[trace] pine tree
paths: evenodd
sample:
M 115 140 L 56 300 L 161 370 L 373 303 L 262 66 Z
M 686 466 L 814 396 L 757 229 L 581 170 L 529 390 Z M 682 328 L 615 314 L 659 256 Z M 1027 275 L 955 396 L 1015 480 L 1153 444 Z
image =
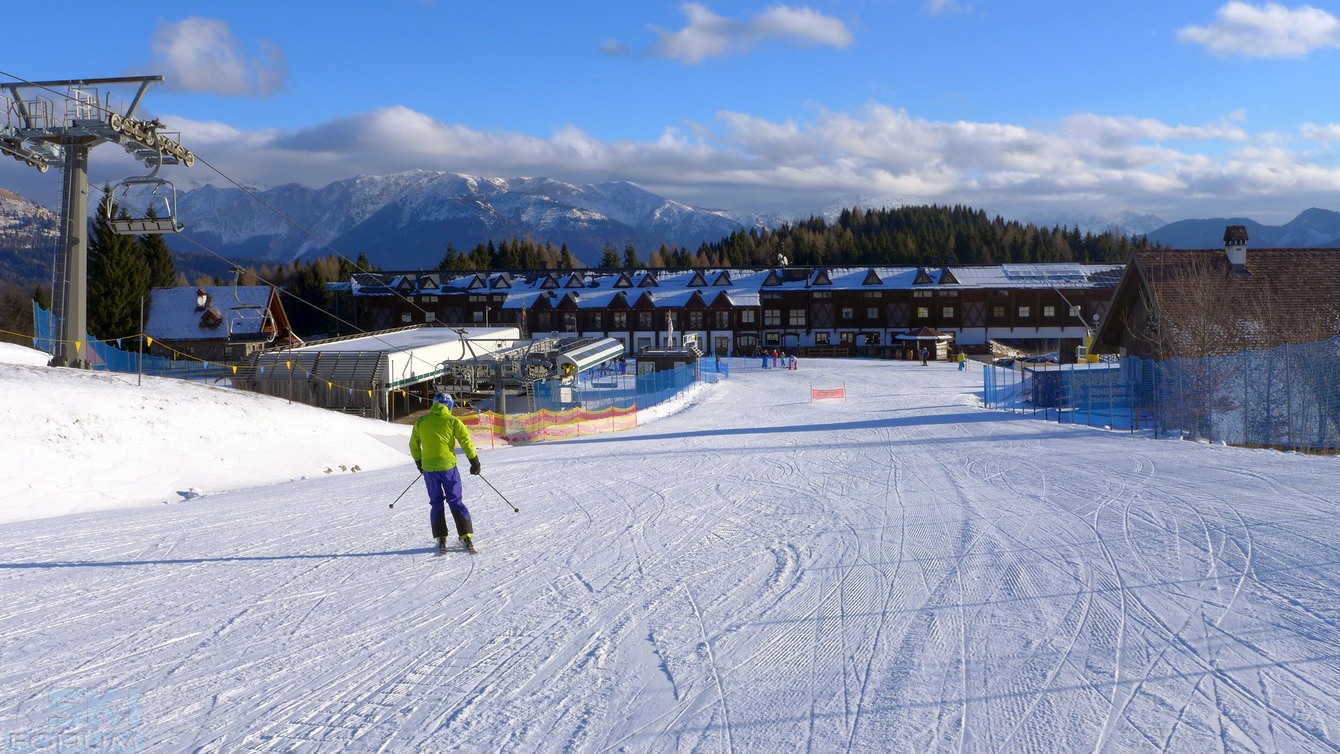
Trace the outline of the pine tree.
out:
M 151 271 L 134 238 L 114 232 L 107 218 L 113 213 L 120 217 L 128 217 L 125 211 L 114 204 L 109 186 L 104 189 L 104 195 L 91 231 L 88 246 L 89 268 L 87 324 L 90 334 L 97 339 L 115 339 L 139 334 L 141 299 L 148 295 Z
M 620 263 L 617 249 L 612 242 L 606 241 L 604 245 L 601 258 L 598 265 L 599 269 L 617 269 Z
M 623 258 L 623 267 L 630 269 L 634 269 L 643 266 L 639 258 L 637 250 L 632 240 L 628 240 L 625 246 Z
M 576 262 L 570 251 L 566 242 L 561 245 L 559 264 L 560 269 L 570 270 L 576 268 Z
M 176 279 L 176 273 L 173 255 L 162 234 L 148 234 L 137 237 L 136 242 L 149 270 L 149 288 L 171 287 Z M 156 219 L 157 214 L 151 206 L 146 213 L 148 219 Z

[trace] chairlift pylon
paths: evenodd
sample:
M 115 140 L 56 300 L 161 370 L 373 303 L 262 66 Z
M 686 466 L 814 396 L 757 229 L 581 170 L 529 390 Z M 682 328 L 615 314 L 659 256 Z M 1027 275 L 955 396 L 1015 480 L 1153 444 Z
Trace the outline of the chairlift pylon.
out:
M 124 235 L 139 235 L 177 233 L 185 228 L 177 221 L 176 210 L 177 200 L 175 187 L 170 181 L 156 176 L 162 166 L 162 153 L 160 147 L 156 164 L 148 175 L 127 178 L 116 184 L 110 191 L 113 198 L 118 192 L 123 196 L 129 196 L 132 188 L 136 188 L 136 194 L 144 204 L 144 214 L 120 216 L 116 209 L 126 210 L 126 205 L 110 201 L 106 203 L 106 221 L 113 232 Z M 147 197 L 141 189 L 149 186 Z M 157 208 L 161 205 L 163 210 L 160 214 Z

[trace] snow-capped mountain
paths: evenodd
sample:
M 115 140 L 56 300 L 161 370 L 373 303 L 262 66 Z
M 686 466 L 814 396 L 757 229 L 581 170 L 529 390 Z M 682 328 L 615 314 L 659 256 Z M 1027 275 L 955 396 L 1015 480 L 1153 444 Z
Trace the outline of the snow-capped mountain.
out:
M 1263 225 L 1248 218 L 1216 218 L 1178 221 L 1167 225 L 1148 234 L 1150 240 L 1175 248 L 1216 248 L 1222 246 L 1225 227 L 1229 225 L 1242 225 L 1246 227 L 1250 246 L 1261 248 L 1329 248 L 1340 246 L 1340 212 L 1317 208 L 1309 208 L 1282 226 Z
M 24 283 L 38 281 L 50 283 L 51 260 L 59 239 L 59 216 L 47 208 L 0 188 L 0 279 Z
M 350 257 L 364 251 L 373 262 L 390 269 L 435 266 L 450 243 L 465 252 L 477 243 L 517 237 L 568 245 L 577 258 L 594 266 L 606 242 L 620 249 L 631 240 L 644 258 L 662 244 L 681 245 L 694 249 L 703 241 L 716 241 L 749 224 L 754 219 L 673 202 L 628 182 L 614 182 L 580 186 L 546 178 L 494 178 L 418 170 L 384 176 L 361 176 L 314 189 L 291 184 L 253 192 L 255 198 L 238 189 L 204 187 L 180 194 L 179 214 L 189 236 L 221 254 L 280 261 L 330 253 L 325 244 Z

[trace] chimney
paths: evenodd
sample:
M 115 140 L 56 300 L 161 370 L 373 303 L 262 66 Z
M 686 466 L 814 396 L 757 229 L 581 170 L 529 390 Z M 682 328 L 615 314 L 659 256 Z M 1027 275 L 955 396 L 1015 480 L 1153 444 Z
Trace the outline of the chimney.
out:
M 1248 238 L 1246 227 L 1241 225 L 1232 225 L 1225 228 L 1224 239 L 1226 256 L 1234 273 L 1243 274 L 1247 272 L 1246 267 L 1247 244 Z

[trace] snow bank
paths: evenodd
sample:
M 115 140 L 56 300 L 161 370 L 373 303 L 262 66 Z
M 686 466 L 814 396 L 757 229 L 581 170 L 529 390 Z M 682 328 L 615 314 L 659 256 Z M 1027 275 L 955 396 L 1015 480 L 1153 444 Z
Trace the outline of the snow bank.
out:
M 4 458 L 5 482 L 0 491 L 0 522 L 56 516 L 79 511 L 181 501 L 212 492 L 274 483 L 308 476 L 384 468 L 409 463 L 407 448 L 408 427 L 347 416 L 271 397 L 172 379 L 145 377 L 138 386 L 136 376 L 34 366 L 48 358 L 39 351 L 6 344 L 1 350 L 0 383 L 5 419 L 0 428 L 0 458 Z

